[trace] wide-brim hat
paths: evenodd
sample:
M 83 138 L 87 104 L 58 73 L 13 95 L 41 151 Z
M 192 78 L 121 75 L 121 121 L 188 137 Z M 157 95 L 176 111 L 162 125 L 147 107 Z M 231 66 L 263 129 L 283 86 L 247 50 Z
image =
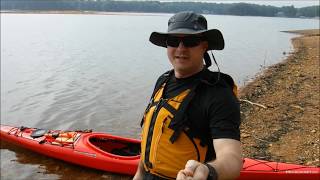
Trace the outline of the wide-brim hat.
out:
M 205 37 L 204 38 L 208 43 L 208 50 L 220 50 L 224 49 L 224 39 L 222 33 L 217 29 L 212 29 L 208 30 L 207 26 L 207 22 L 204 16 L 195 13 L 193 12 L 188 11 L 184 12 L 181 12 L 176 14 L 169 19 L 168 24 L 168 28 L 167 32 L 152 32 L 149 39 L 152 43 L 158 46 L 165 47 L 167 47 L 167 43 L 166 43 L 168 35 L 175 34 L 193 35 L 197 34 L 201 34 Z

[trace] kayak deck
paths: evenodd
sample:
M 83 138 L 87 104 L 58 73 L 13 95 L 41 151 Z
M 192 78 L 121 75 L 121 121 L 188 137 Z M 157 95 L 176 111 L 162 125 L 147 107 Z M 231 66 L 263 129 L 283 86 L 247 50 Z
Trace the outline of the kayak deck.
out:
M 276 162 L 261 160 L 256 159 L 244 158 L 243 163 L 243 169 L 241 170 L 241 174 L 239 179 L 249 179 L 251 180 L 259 178 L 277 180 L 297 180 L 301 179 L 312 180 L 319 180 L 320 178 L 320 169 L 319 167 L 311 166 L 307 166 L 295 164 L 290 164 L 286 163 Z

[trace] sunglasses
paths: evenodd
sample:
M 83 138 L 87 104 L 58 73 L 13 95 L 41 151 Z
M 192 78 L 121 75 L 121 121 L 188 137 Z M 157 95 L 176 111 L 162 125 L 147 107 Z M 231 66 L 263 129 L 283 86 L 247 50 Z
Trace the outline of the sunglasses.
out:
M 200 36 L 188 36 L 182 37 L 172 36 L 168 36 L 166 42 L 167 46 L 174 47 L 178 47 L 180 43 L 181 42 L 182 42 L 184 46 L 189 48 L 197 46 L 201 43 L 200 42 L 204 40 L 204 37 Z

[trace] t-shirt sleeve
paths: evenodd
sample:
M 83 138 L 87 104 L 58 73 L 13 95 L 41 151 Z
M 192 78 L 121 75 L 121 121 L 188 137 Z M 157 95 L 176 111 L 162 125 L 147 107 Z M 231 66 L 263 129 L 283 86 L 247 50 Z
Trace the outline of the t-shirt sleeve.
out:
M 216 90 L 214 96 L 212 99 L 211 104 L 209 107 L 209 124 L 211 132 L 212 139 L 227 138 L 234 139 L 240 141 L 240 105 L 237 99 L 232 93 L 231 89 L 227 88 L 217 88 L 217 92 Z

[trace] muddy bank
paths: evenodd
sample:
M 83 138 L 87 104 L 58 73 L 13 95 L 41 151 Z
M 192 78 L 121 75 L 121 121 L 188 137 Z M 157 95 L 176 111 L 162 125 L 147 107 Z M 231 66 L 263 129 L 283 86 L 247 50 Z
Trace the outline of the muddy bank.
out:
M 319 106 L 320 100 L 319 95 L 320 91 L 319 62 L 319 42 L 320 29 L 316 30 L 292 31 L 287 33 L 297 33 L 302 36 L 292 39 L 294 51 L 284 62 L 274 65 L 265 70 L 260 76 L 240 90 L 242 123 L 241 128 L 241 137 L 243 145 L 243 156 L 248 157 L 309 165 L 320 165 L 319 159 L 320 155 L 319 151 L 320 141 L 320 126 L 319 122 L 320 118 Z M 249 102 L 258 103 L 253 104 Z

